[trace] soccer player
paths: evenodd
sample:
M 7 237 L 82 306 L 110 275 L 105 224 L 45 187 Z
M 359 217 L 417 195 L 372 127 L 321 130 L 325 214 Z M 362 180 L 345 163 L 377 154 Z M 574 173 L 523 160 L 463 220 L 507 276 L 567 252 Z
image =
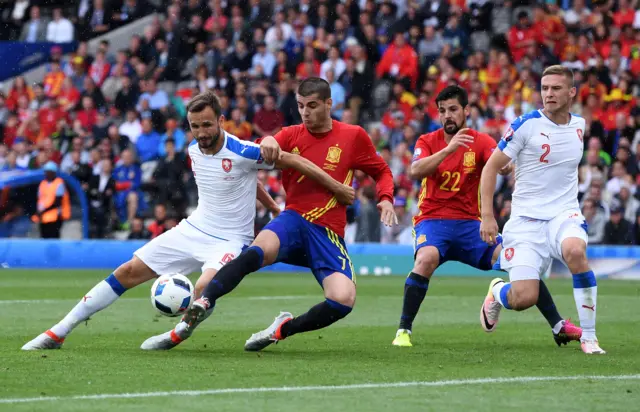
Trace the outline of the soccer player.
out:
M 317 281 L 324 290 L 325 300 L 296 318 L 289 312 L 281 312 L 268 328 L 253 335 L 246 341 L 245 350 L 257 351 L 295 334 L 324 328 L 347 316 L 352 310 L 356 299 L 355 273 L 343 239 L 346 222 L 346 208 L 337 203 L 331 193 L 298 173 L 289 170 L 284 172 L 283 183 L 286 193 L 286 209 L 260 232 L 250 247 L 220 270 L 205 289 L 201 298 L 196 300 L 185 316 L 192 323 L 196 323 L 214 307 L 217 299 L 233 290 L 246 275 L 275 262 L 285 262 L 310 268 Z M 261 143 L 261 150 L 266 161 L 277 158 L 282 151 L 299 154 L 326 170 L 334 179 L 350 185 L 355 169 L 365 172 L 376 180 L 382 222 L 388 226 L 397 221 L 393 207 L 393 178 L 389 167 L 377 153 L 367 133 L 360 127 L 332 120 L 331 115 L 332 102 L 330 85 L 323 79 L 311 77 L 300 82 L 296 96 L 299 111 L 304 124 L 284 128 L 274 137 L 266 136 Z
M 392 344 L 396 346 L 411 347 L 412 325 L 428 289 L 431 276 L 438 266 L 449 260 L 461 262 L 482 270 L 490 270 L 498 258 L 501 248 L 500 241 L 490 246 L 480 238 L 479 182 L 481 173 L 497 144 L 489 135 L 464 128 L 469 111 L 467 91 L 458 86 L 449 86 L 441 91 L 436 98 L 440 122 L 445 126 L 434 132 L 420 136 L 417 142 L 410 171 L 412 178 L 423 180 L 419 200 L 420 213 L 414 217 L 415 248 L 415 261 L 413 270 L 406 278 L 402 313 L 398 330 Z M 553 329 L 553 336 L 558 346 L 580 338 L 580 329 L 562 319 L 545 284 L 541 280 L 538 307 Z M 500 173 L 509 175 L 512 171 L 512 164 L 505 164 Z
M 597 291 L 596 278 L 589 265 L 586 254 L 587 240 L 587 223 L 580 210 L 578 200 L 578 167 L 583 156 L 585 120 L 568 112 L 576 92 L 572 70 L 557 65 L 548 67 L 543 73 L 541 81 L 543 108 L 517 118 L 505 134 L 484 168 L 481 179 L 482 221 L 480 228 L 482 239 L 491 244 L 496 240 L 498 228 L 493 212 L 493 193 L 497 171 L 513 160 L 516 166 L 516 178 L 511 217 L 504 227 L 501 266 L 508 271 L 510 283 L 497 278 L 492 281 L 481 309 L 481 324 L 485 329 L 494 329 L 498 322 L 501 309 L 525 310 L 538 302 L 540 277 L 555 258 L 565 263 L 573 275 L 574 297 L 582 329 L 581 348 L 586 354 L 604 354 L 596 337 L 596 311 Z
M 187 107 L 188 119 L 195 139 L 188 148 L 198 189 L 199 201 L 196 210 L 176 227 L 154 239 L 135 252 L 133 258 L 119 267 L 109 276 L 89 291 L 62 321 L 23 346 L 22 350 L 53 349 L 60 348 L 66 336 L 81 322 L 115 302 L 124 292 L 161 274 L 188 274 L 200 268 L 203 272 L 195 288 L 199 293 L 220 268 L 242 252 L 254 237 L 255 202 L 257 187 L 257 170 L 262 169 L 272 169 L 275 165 L 263 160 L 258 145 L 241 140 L 223 131 L 220 126 L 224 120 L 219 100 L 213 92 L 208 91 L 194 97 Z M 306 159 L 286 153 L 272 159 L 277 167 L 292 167 L 302 176 L 316 180 L 334 193 L 336 200 L 350 204 L 354 198 L 353 189 L 334 180 L 326 173 Z M 143 343 L 142 349 L 155 349 L 160 345 L 172 347 L 189 337 L 195 325 L 188 328 L 182 321 L 175 329 L 162 335 L 162 338 Z M 279 211 L 277 205 L 260 185 L 259 199 L 271 210 Z

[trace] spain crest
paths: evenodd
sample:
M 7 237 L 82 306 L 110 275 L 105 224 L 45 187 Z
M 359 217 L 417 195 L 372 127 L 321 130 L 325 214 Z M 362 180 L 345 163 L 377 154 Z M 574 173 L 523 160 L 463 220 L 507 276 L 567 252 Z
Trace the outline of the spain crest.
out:
M 474 167 L 476 164 L 475 152 L 465 152 L 464 155 L 463 162 L 463 166 L 466 167 Z
M 222 160 L 222 167 L 225 172 L 228 173 L 231 171 L 232 167 L 232 162 L 230 159 L 226 158 Z
M 426 242 L 426 235 L 423 234 L 421 235 L 417 238 L 417 242 L 415 242 L 419 245 L 425 242 Z
M 339 163 L 340 161 L 341 150 L 338 146 L 333 146 L 328 149 L 326 160 L 327 161 L 331 163 Z

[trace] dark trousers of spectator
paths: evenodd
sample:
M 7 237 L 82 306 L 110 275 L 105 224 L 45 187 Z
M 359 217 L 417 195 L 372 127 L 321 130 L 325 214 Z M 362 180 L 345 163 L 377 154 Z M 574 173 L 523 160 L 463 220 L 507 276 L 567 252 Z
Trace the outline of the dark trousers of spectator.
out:
M 102 208 L 96 208 L 92 207 L 90 210 L 90 218 L 91 222 L 90 227 L 90 238 L 104 239 L 109 230 L 109 217 L 110 211 Z
M 59 220 L 54 222 L 48 223 L 40 223 L 40 230 L 41 238 L 48 239 L 55 239 L 60 238 L 60 234 L 61 228 L 63 221 Z

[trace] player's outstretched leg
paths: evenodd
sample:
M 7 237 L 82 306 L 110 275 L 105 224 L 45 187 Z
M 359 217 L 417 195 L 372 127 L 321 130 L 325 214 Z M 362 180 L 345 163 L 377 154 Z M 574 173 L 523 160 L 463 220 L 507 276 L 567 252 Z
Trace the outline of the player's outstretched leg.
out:
M 355 283 L 342 273 L 334 273 L 324 278 L 322 283 L 325 293 L 325 301 L 314 306 L 307 312 L 294 318 L 289 312 L 282 312 L 268 328 L 252 335 L 246 342 L 245 351 L 259 351 L 272 344 L 296 334 L 320 329 L 328 326 L 347 316 L 352 310 L 355 303 L 356 292 Z
M 195 329 L 213 313 L 214 307 L 212 306 L 205 312 L 205 316 L 199 319 L 190 328 L 187 322 L 184 315 L 174 329 L 159 335 L 153 336 L 144 341 L 140 348 L 144 350 L 168 350 L 175 347 L 190 337 Z M 195 284 L 195 295 L 200 296 L 206 286 L 215 275 L 217 271 L 213 269 L 206 269 Z
M 596 334 L 596 315 L 597 293 L 597 284 L 595 275 L 589 266 L 586 254 L 586 244 L 581 238 L 567 238 L 561 244 L 563 257 L 573 276 L 573 286 L 574 296 L 582 330 L 581 347 L 584 353 L 591 354 L 605 354 L 606 352 L 600 347 Z
M 411 338 L 413 321 L 414 321 L 428 290 L 430 278 L 432 274 L 438 266 L 440 257 L 438 249 L 433 246 L 427 246 L 421 248 L 417 251 L 414 266 L 412 271 L 407 277 L 405 282 L 403 304 L 399 325 L 396 335 L 392 343 L 394 346 L 407 347 L 412 347 Z
M 480 310 L 480 322 L 483 329 L 487 332 L 493 332 L 496 328 L 502 308 L 520 311 L 527 309 L 532 306 L 538 301 L 539 289 L 539 273 L 533 268 L 526 266 L 516 266 L 509 269 L 509 275 L 512 282 L 505 282 L 500 278 L 496 278 L 491 281 L 488 292 L 484 300 Z
M 201 296 L 192 305 L 183 318 L 189 328 L 203 321 L 214 306 L 217 299 L 227 294 L 237 287 L 245 276 L 258 270 L 262 267 L 273 263 L 277 257 L 280 245 L 280 241 L 277 235 L 270 230 L 264 229 L 259 234 L 254 241 L 251 246 L 244 251 L 236 258 L 224 265 L 215 275 L 205 288 Z
M 22 350 L 56 349 L 60 348 L 66 337 L 76 326 L 97 312 L 107 307 L 113 303 L 127 290 L 154 278 L 156 274 L 139 258 L 134 256 L 131 260 L 117 268 L 112 274 L 92 288 L 68 314 L 57 324 L 51 328 L 23 346 Z
M 566 345 L 571 341 L 580 341 L 582 333 L 582 329 L 573 324 L 570 319 L 564 319 L 559 313 L 549 290 L 545 282 L 540 278 L 539 287 L 539 296 L 536 306 L 547 321 L 552 329 L 553 336 L 554 340 L 558 346 Z M 502 270 L 500 264 L 500 253 L 501 248 L 496 248 L 493 258 L 493 262 L 492 266 L 494 270 Z

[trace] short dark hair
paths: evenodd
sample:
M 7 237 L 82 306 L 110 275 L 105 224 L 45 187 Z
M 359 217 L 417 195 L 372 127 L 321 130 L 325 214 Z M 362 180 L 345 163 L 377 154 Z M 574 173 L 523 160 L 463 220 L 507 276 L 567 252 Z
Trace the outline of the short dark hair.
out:
M 222 109 L 220 101 L 216 94 L 212 91 L 208 90 L 195 96 L 188 104 L 186 109 L 188 113 L 198 113 L 202 111 L 207 107 L 210 107 L 214 112 L 217 118 L 222 115 Z
M 435 99 L 436 105 L 439 105 L 440 102 L 451 99 L 457 99 L 460 104 L 464 109 L 468 104 L 468 95 L 465 89 L 461 87 L 456 85 L 451 85 L 453 86 L 448 86 L 441 91 Z
M 303 97 L 308 97 L 314 94 L 318 94 L 318 97 L 323 101 L 331 98 L 331 89 L 329 83 L 325 80 L 321 78 L 315 77 L 309 77 L 301 82 L 297 90 L 297 94 Z

